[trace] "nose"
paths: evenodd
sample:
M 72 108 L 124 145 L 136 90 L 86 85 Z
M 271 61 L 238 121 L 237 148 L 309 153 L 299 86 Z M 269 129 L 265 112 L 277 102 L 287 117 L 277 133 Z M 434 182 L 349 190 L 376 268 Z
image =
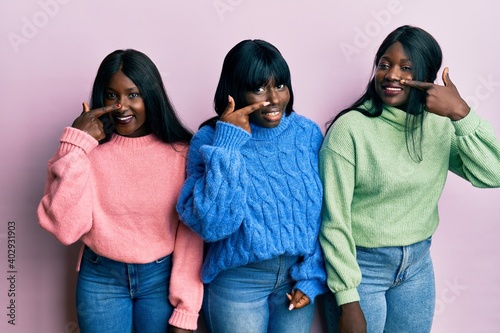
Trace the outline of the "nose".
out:
M 400 69 L 396 66 L 392 66 L 394 67 L 391 67 L 387 74 L 386 73 L 385 79 L 389 81 L 399 81 L 401 78 L 401 73 Z
M 269 89 L 268 92 L 267 101 L 274 105 L 279 103 L 279 95 L 277 89 L 273 87 L 274 88 Z
M 128 108 L 128 100 L 127 96 L 120 96 L 118 99 L 118 103 L 122 106 L 117 110 L 127 110 Z

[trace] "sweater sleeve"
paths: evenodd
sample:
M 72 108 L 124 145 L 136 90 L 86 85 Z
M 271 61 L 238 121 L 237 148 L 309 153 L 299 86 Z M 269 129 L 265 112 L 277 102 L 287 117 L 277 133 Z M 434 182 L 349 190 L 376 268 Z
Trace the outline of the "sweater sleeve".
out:
M 290 273 L 291 277 L 297 282 L 294 288 L 301 291 L 308 296 L 309 300 L 313 305 L 315 297 L 328 291 L 326 283 L 326 274 L 323 253 L 318 243 L 317 242 L 313 254 L 304 256 L 304 260 L 300 263 L 292 267 Z
M 292 267 L 290 273 L 291 277 L 297 282 L 294 288 L 299 290 L 306 294 L 312 304 L 318 295 L 322 294 L 328 291 L 326 283 L 326 272 L 323 252 L 319 244 L 318 235 L 319 227 L 321 224 L 321 218 L 319 208 L 321 201 L 320 199 L 317 207 L 309 209 L 306 217 L 310 225 L 314 225 L 318 226 L 317 230 L 314 234 L 312 239 L 309 241 L 312 245 L 311 253 L 305 254 L 302 261 Z M 307 126 L 303 126 L 307 129 L 305 137 L 298 140 L 309 141 L 309 154 L 308 158 L 311 164 L 311 168 L 318 176 L 318 155 L 323 140 L 323 136 L 318 126 L 314 123 L 310 122 L 306 122 Z M 316 178 L 320 189 L 322 190 L 320 180 Z M 322 197 L 322 191 L 319 191 L 318 196 Z
M 354 157 L 347 158 L 335 152 L 326 143 L 320 151 L 319 168 L 324 191 L 322 213 L 322 225 L 320 233 L 320 243 L 324 252 L 328 286 L 335 296 L 339 305 L 359 301 L 359 296 L 357 288 L 361 281 L 361 272 L 357 263 L 355 243 L 352 233 L 351 214 L 351 205 L 354 191 L 355 177 Z M 345 134 L 341 144 L 348 142 L 348 134 Z
M 230 124 L 218 121 L 216 127 L 215 132 L 207 126 L 201 129 L 192 140 L 188 156 L 187 171 L 187 179 L 182 188 L 177 205 L 177 209 L 182 219 L 188 226 L 201 235 L 204 240 L 212 242 L 226 238 L 239 228 L 244 218 L 246 210 L 246 190 L 248 182 L 244 160 L 239 148 L 250 139 L 250 134 L 240 128 Z
M 481 188 L 500 187 L 500 145 L 490 124 L 486 121 L 481 119 L 472 109 L 466 117 L 458 121 L 452 122 L 455 131 L 452 135 L 450 157 L 450 164 L 449 169 L 456 174 L 470 182 L 473 186 Z
M 54 156 L 49 160 L 45 191 L 37 210 L 40 225 L 55 236 L 61 243 L 68 245 L 78 241 L 80 237 L 91 229 L 92 223 L 92 194 L 90 182 L 90 162 L 86 155 L 99 144 L 93 137 L 78 129 L 66 127 L 60 139 L 60 145 Z
M 203 258 L 203 241 L 198 235 L 179 221 L 173 254 L 173 265 L 170 283 L 169 298 L 170 302 L 175 308 L 169 322 L 173 326 L 189 330 L 195 330 L 197 326 L 198 315 L 201 307 L 203 296 L 203 285 L 201 281 L 201 269 Z

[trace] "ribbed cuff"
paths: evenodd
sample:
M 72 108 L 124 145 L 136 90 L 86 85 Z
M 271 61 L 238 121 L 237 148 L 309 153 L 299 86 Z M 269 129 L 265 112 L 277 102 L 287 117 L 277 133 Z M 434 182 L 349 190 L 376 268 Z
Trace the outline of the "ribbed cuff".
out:
M 218 121 L 216 125 L 215 136 L 213 142 L 213 146 L 217 147 L 236 148 L 240 147 L 244 144 L 251 138 L 251 134 L 247 132 L 243 129 L 239 127 L 226 122 Z
M 311 303 L 312 304 L 313 304 L 316 297 L 317 296 L 327 291 L 326 285 L 325 283 L 325 288 L 321 288 L 320 286 L 321 282 L 317 279 L 312 279 L 314 280 L 302 280 L 297 282 L 295 286 L 295 289 L 297 289 L 304 293 L 309 299 Z
M 360 298 L 358 292 L 356 288 L 352 288 L 354 289 L 351 289 L 334 293 L 336 299 L 339 306 L 345 304 L 355 302 L 360 300 Z
M 66 127 L 63 132 L 60 138 L 60 143 L 61 141 L 62 146 L 66 146 L 63 144 L 67 143 L 73 146 L 76 146 L 84 150 L 87 154 L 98 145 L 98 141 L 90 135 L 85 132 L 75 128 L 71 127 Z M 64 147 L 70 150 L 72 149 L 69 147 Z
M 459 136 L 464 136 L 474 132 L 480 124 L 481 120 L 481 118 L 471 109 L 468 115 L 465 117 L 461 119 L 456 121 L 452 121 L 453 126 L 454 124 L 456 135 Z
M 197 328 L 198 314 L 187 313 L 182 311 L 175 308 L 169 320 L 169 324 L 173 326 L 187 330 L 196 330 Z

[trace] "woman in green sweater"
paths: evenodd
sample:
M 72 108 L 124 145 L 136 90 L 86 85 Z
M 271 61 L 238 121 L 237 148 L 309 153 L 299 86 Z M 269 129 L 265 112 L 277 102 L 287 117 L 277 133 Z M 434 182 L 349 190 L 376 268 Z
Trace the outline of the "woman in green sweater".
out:
M 326 314 L 340 332 L 400 333 L 404 332 L 423 333 L 430 331 L 434 313 L 435 289 L 433 268 L 429 250 L 432 236 L 438 225 L 438 204 L 449 170 L 468 181 L 475 187 L 500 187 L 500 146 L 490 125 L 475 113 L 460 96 L 445 67 L 442 75 L 444 86 L 434 84 L 442 59 L 441 47 L 430 34 L 418 27 L 402 26 L 390 33 L 382 43 L 375 58 L 373 75 L 363 96 L 335 117 L 327 131 L 320 153 L 320 173 L 324 188 L 322 216 L 323 221 L 320 239 L 325 255 L 329 286 L 339 307 L 330 309 Z

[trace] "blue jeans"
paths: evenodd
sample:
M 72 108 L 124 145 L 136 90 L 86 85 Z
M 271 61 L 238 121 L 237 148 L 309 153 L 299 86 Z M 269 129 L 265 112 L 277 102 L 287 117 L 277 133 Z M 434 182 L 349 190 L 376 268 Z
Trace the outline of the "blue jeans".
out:
M 230 269 L 222 272 L 210 283 L 205 286 L 203 309 L 206 325 L 209 332 L 216 333 L 277 333 L 286 332 L 309 333 L 311 328 L 314 311 L 314 306 L 310 304 L 300 309 L 288 310 L 289 304 L 286 294 L 291 292 L 295 284 L 289 275 L 290 267 L 298 262 L 298 256 L 280 256 L 275 258 Z
M 362 273 L 362 280 L 358 288 L 360 296 L 360 305 L 367 320 L 367 333 L 423 333 L 430 332 L 434 315 L 435 297 L 435 289 L 434 272 L 430 252 L 431 238 L 408 246 L 398 247 L 369 248 L 357 247 L 357 260 Z M 338 327 L 338 319 L 339 312 L 334 303 L 333 295 L 329 294 L 327 302 L 327 321 L 331 332 L 335 332 Z
M 86 247 L 84 251 L 79 273 L 76 294 L 77 312 L 81 333 L 131 333 L 133 327 L 136 333 L 164 333 L 168 331 L 168 321 L 174 309 L 168 299 L 171 268 L 172 264 L 170 255 L 147 264 L 128 264 L 112 260 L 95 254 L 90 248 Z

